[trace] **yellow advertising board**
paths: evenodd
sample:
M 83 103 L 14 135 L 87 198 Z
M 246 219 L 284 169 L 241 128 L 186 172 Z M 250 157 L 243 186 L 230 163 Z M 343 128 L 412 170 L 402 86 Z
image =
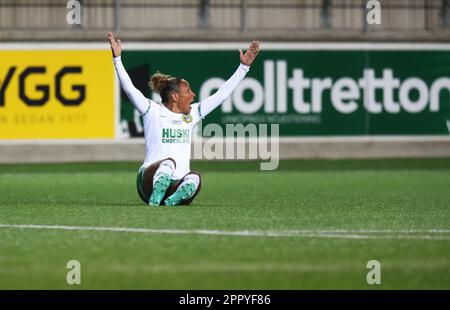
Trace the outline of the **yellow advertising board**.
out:
M 95 139 L 114 138 L 115 132 L 114 74 L 110 50 L 5 50 L 0 52 L 0 139 Z

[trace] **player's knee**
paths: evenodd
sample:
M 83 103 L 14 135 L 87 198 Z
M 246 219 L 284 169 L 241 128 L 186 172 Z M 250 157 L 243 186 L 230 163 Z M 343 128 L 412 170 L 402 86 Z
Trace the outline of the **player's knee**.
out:
M 175 170 L 176 166 L 176 163 L 174 159 L 169 157 L 169 158 L 164 159 L 160 164 L 160 166 L 163 165 L 168 167 L 172 170 Z
M 183 182 L 188 182 L 194 184 L 195 188 L 195 190 L 193 194 L 187 199 L 182 202 L 181 205 L 189 205 L 197 195 L 200 191 L 201 187 L 201 177 L 199 173 L 195 172 L 190 172 L 183 178 Z
M 202 178 L 201 177 L 200 173 L 195 171 L 192 171 L 190 172 L 185 176 L 194 175 L 198 176 L 198 178 Z
M 200 185 L 201 183 L 201 177 L 199 173 L 197 172 L 189 172 L 184 178 L 184 180 L 189 180 L 193 182 L 196 186 L 197 189 Z

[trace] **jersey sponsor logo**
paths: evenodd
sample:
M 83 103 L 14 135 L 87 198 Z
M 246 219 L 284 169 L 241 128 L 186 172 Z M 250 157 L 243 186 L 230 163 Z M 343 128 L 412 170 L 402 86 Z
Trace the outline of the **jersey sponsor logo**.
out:
M 192 122 L 193 119 L 191 114 L 186 114 L 188 115 L 184 115 L 183 114 L 182 119 L 185 123 L 189 123 Z
M 162 143 L 190 143 L 190 130 L 188 129 L 179 129 L 167 128 L 163 128 L 162 131 Z

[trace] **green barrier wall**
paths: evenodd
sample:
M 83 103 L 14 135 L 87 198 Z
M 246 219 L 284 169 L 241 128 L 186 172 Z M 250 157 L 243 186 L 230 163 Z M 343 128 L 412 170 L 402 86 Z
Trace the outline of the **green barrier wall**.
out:
M 280 136 L 337 136 L 374 135 L 449 135 L 450 105 L 449 95 L 450 85 L 450 51 L 404 50 L 262 50 L 247 76 L 227 101 L 208 116 L 202 124 L 217 123 L 224 127 L 228 123 L 280 124 Z M 123 51 L 123 61 L 135 84 L 148 98 L 155 98 L 147 85 L 150 75 L 157 71 L 182 77 L 189 81 L 198 101 L 207 97 L 225 80 L 232 74 L 239 64 L 238 52 L 233 50 L 183 51 L 140 51 Z M 128 126 L 131 136 L 142 136 L 141 126 L 126 95 L 121 94 L 121 121 Z

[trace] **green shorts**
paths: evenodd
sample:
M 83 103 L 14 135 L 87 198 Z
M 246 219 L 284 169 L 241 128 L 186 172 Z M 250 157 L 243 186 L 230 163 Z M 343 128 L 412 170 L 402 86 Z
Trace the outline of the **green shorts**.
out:
M 144 202 L 148 204 L 150 196 L 149 198 L 145 193 L 144 188 L 144 184 L 143 175 L 146 167 L 140 167 L 137 174 L 137 190 L 140 197 Z

